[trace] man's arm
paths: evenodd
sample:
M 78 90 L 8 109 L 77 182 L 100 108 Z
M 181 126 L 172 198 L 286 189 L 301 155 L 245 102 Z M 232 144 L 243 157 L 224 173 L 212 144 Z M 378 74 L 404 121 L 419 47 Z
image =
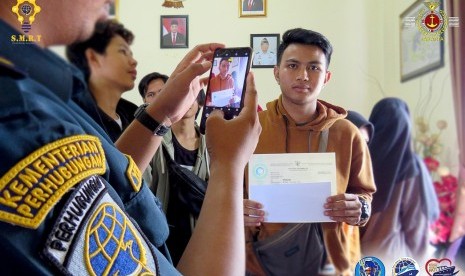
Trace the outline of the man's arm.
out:
M 210 69 L 213 52 L 216 48 L 225 46 L 221 44 L 211 43 L 197 46 L 186 55 L 176 68 L 160 93 L 156 101 L 148 106 L 146 110 L 151 117 L 158 122 L 169 126 L 173 123 L 179 121 L 196 99 L 197 95 L 201 88 L 199 78 L 198 77 Z M 161 142 L 162 136 L 155 136 L 145 127 L 139 121 L 134 120 L 127 128 L 116 142 L 115 144 L 120 151 L 131 156 L 141 171 L 145 171 L 151 159 L 155 153 Z
M 189 275 L 243 275 L 245 268 L 245 257 L 244 224 L 242 203 L 243 193 L 243 181 L 244 169 L 257 144 L 261 129 L 257 112 L 257 96 L 252 72 L 247 77 L 247 88 L 245 96 L 245 104 L 239 116 L 231 120 L 225 120 L 221 111 L 214 111 L 207 121 L 206 133 L 207 145 L 211 160 L 209 184 L 203 204 L 201 213 L 192 237 L 178 265 L 179 272 Z M 208 266 L 204 261 L 208 259 Z M 230 137 L 235 137 L 231 141 Z
M 324 206 L 325 210 L 325 215 L 329 216 L 332 220 L 339 222 L 344 222 L 350 225 L 364 226 L 371 215 L 371 206 L 372 194 L 376 191 L 371 164 L 371 159 L 368 148 L 365 142 L 358 131 L 352 146 L 353 152 L 351 161 L 349 181 L 347 189 L 345 194 L 341 194 L 329 197 L 328 198 Z

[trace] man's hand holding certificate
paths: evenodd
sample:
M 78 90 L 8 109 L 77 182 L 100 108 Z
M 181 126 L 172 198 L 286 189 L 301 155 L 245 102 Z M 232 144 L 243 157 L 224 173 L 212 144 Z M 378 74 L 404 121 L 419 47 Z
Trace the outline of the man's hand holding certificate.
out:
M 296 153 L 294 154 L 257 154 L 253 155 L 249 163 L 249 198 L 264 205 L 265 217 L 265 222 L 278 222 L 291 223 L 314 222 L 327 222 L 338 221 L 333 217 L 338 214 L 331 211 L 325 214 L 325 204 L 329 204 L 329 206 L 337 206 L 338 202 L 327 202 L 328 197 L 336 194 L 336 176 L 335 153 Z

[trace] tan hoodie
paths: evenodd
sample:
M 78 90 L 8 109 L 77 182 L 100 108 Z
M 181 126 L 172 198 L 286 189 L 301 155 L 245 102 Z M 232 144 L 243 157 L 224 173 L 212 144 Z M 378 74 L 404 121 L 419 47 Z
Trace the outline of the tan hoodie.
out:
M 348 113 L 342 108 L 320 100 L 317 101 L 317 117 L 312 121 L 304 125 L 297 125 L 287 113 L 282 104 L 281 96 L 277 100 L 267 103 L 267 110 L 259 113 L 260 122 L 263 127 L 255 153 L 289 153 L 318 152 L 318 148 L 321 131 L 330 128 L 328 140 L 327 152 L 336 152 L 337 184 L 337 194 L 351 193 L 360 195 L 370 202 L 376 189 L 373 176 L 369 151 L 365 141 L 358 133 L 358 129 L 347 120 L 343 120 Z M 324 242 L 330 259 L 335 266 L 338 272 L 347 275 L 352 275 L 350 261 L 346 243 L 347 239 L 342 229 L 342 223 L 322 223 Z M 253 236 L 260 240 L 270 237 L 287 225 L 282 223 L 262 223 L 261 227 L 246 227 L 247 270 L 254 275 L 265 275 L 253 252 L 252 245 Z M 245 192 L 248 198 L 247 186 Z M 313 132 L 310 139 L 310 132 Z

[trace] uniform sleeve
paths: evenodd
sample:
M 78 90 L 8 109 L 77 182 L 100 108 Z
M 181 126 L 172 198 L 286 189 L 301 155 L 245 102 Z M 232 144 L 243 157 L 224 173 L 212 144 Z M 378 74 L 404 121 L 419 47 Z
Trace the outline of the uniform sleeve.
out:
M 0 135 L 2 139 L 0 143 L 0 150 L 3 156 L 0 160 L 0 175 L 4 174 L 38 149 L 47 149 L 53 145 L 57 147 L 56 160 L 73 158 L 73 152 L 65 150 L 59 146 L 60 140 L 65 139 L 77 140 L 81 137 L 87 137 L 101 146 L 104 153 L 103 165 L 104 169 L 98 172 L 115 190 L 128 212 L 138 224 L 151 243 L 158 247 L 164 243 L 169 233 L 167 222 L 158 201 L 142 180 L 142 175 L 132 159 L 120 153 L 94 120 L 90 117 L 76 104 L 69 100 L 68 102 L 58 97 L 45 88 L 32 81 L 26 79 L 21 81 L 11 80 L 1 81 L 0 96 Z

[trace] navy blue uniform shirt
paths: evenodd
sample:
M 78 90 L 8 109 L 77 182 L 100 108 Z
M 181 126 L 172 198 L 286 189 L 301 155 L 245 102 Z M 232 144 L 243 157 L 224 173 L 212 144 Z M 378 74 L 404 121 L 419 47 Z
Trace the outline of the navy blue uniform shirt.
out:
M 28 275 L 55 274 L 59 273 L 72 275 L 148 273 L 170 275 L 179 274 L 172 265 L 164 243 L 168 235 L 166 219 L 157 200 L 142 180 L 140 172 L 132 159 L 117 150 L 110 139 L 94 120 L 98 118 L 98 113 L 79 71 L 48 50 L 44 50 L 33 44 L 16 44 L 10 41 L 10 36 L 18 33 L 0 19 L 0 154 L 0 261 L 2 273 Z

